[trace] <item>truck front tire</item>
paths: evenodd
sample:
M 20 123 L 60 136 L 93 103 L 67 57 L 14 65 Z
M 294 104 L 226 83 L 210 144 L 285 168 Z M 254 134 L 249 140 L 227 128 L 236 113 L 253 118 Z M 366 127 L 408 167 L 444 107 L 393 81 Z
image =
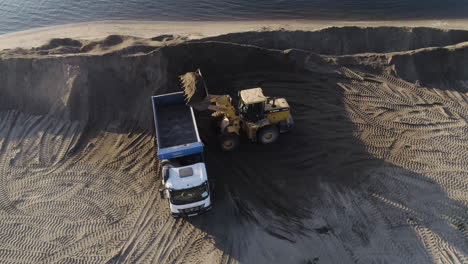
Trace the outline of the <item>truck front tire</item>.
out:
M 225 151 L 232 151 L 237 148 L 240 142 L 239 137 L 237 134 L 233 133 L 224 133 L 220 135 L 220 145 L 222 150 Z

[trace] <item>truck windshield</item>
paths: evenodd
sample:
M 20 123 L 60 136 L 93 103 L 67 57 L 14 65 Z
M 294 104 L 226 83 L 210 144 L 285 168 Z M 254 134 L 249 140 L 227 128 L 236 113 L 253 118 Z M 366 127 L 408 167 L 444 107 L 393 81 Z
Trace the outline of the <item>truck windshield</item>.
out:
M 207 182 L 205 182 L 205 183 L 199 186 L 187 189 L 181 190 L 170 190 L 170 195 L 171 203 L 175 205 L 179 205 L 192 203 L 196 202 L 201 201 L 207 198 L 209 194 L 209 190 Z

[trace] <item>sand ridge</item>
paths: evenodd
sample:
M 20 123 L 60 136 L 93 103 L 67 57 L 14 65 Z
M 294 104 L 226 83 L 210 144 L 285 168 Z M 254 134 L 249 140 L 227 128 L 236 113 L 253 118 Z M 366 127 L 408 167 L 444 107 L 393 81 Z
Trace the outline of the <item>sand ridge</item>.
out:
M 99 40 L 55 39 L 31 50 L 5 50 L 0 53 L 0 229 L 1 261 L 9 263 L 349 263 L 389 262 L 394 263 L 468 263 L 467 208 L 468 204 L 467 151 L 468 89 L 466 32 L 423 28 L 350 28 L 325 29 L 317 32 L 297 31 L 275 31 L 239 33 L 198 40 L 166 35 L 151 39 L 115 35 Z M 159 184 L 150 96 L 178 90 L 178 75 L 201 67 L 212 92 L 234 94 L 240 89 L 261 86 L 267 95 L 287 97 L 297 125 L 276 144 L 262 146 L 245 142 L 237 152 L 220 152 L 206 112 L 197 114 L 201 137 L 206 145 L 208 173 L 216 179 L 214 210 L 206 215 L 186 220 L 170 218 L 166 202 L 160 200 L 157 191 Z M 372 46 L 373 39 L 384 37 L 400 40 L 401 45 Z M 362 50 L 362 35 L 368 35 L 366 50 Z
M 46 44 L 50 39 L 59 38 L 70 38 L 84 40 L 91 40 L 100 39 L 104 36 L 113 35 L 125 35 L 149 39 L 155 36 L 170 34 L 176 34 L 184 36 L 190 39 L 197 39 L 216 36 L 224 34 L 251 31 L 266 31 L 283 29 L 289 31 L 301 30 L 306 31 L 311 31 L 318 30 L 330 27 L 346 27 L 350 26 L 367 27 L 427 27 L 438 28 L 447 30 L 452 29 L 466 30 L 468 24 L 466 19 L 447 19 L 445 20 L 420 20 L 364 21 L 302 20 L 229 21 L 189 22 L 159 21 L 108 21 L 74 24 L 41 28 L 11 33 L 0 35 L 0 49 L 29 48 L 36 47 Z

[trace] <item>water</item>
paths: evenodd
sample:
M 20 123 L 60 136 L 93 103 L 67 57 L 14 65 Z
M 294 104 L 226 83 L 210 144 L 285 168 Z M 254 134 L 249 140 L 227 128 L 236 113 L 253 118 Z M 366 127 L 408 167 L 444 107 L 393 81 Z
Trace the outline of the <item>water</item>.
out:
M 468 0 L 127 0 L 0 0 L 0 34 L 40 27 L 83 22 L 110 20 L 137 20 L 194 21 L 202 21 L 293 19 L 375 20 L 390 19 L 425 19 L 468 18 Z

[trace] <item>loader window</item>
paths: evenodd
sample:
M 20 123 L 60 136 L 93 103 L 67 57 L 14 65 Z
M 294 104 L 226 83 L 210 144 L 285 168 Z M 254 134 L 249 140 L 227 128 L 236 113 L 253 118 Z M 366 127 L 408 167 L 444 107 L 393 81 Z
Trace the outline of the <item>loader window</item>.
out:
M 244 104 L 241 99 L 239 106 L 239 111 L 243 118 L 247 119 L 247 120 L 255 122 L 264 118 L 264 102 L 252 104 Z
M 242 100 L 240 100 L 239 103 L 238 109 L 241 114 L 247 114 L 248 110 L 248 105 L 244 104 Z

